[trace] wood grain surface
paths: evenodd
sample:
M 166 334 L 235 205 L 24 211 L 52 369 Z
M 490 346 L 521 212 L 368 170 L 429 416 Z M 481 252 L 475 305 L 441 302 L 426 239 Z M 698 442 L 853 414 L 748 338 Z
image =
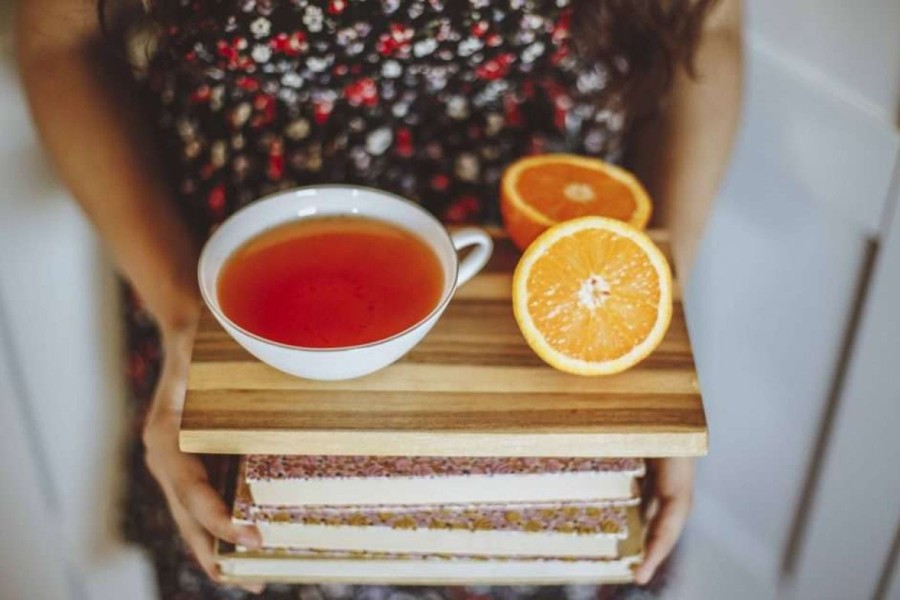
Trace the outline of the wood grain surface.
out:
M 194 350 L 180 437 L 181 448 L 187 452 L 228 453 L 531 456 L 695 456 L 707 453 L 707 426 L 678 290 L 671 326 L 663 342 L 645 361 L 628 371 L 614 376 L 584 377 L 559 372 L 546 365 L 528 348 L 514 321 L 511 305 L 511 274 L 519 253 L 497 232 L 495 253 L 485 271 L 459 290 L 433 331 L 401 361 L 381 371 L 356 380 L 329 382 L 305 380 L 284 374 L 258 361 L 232 340 L 209 313 L 203 315 Z M 660 231 L 651 236 L 668 253 L 667 237 Z

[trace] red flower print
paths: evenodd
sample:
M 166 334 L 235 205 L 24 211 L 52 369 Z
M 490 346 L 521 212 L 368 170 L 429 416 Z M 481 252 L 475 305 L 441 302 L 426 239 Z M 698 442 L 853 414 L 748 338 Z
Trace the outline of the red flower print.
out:
M 563 62 L 569 55 L 569 44 L 561 44 L 553 54 L 550 59 L 551 63 L 556 66 Z
M 565 128 L 565 123 L 566 117 L 573 104 L 571 98 L 564 94 L 558 94 L 554 100 L 554 124 L 557 129 L 562 130 Z
M 347 0 L 330 0 L 328 8 L 328 13 L 332 15 L 337 15 L 342 13 L 346 8 L 347 4 Z
M 389 32 L 381 35 L 376 45 L 376 49 L 379 54 L 383 56 L 391 56 L 402 53 L 408 53 L 410 46 L 414 31 L 410 27 L 395 23 L 390 25 Z
M 495 33 L 488 36 L 485 41 L 486 45 L 490 47 L 495 47 L 499 46 L 502 42 L 502 36 Z
M 207 200 L 207 205 L 216 217 L 221 217 L 224 213 L 226 198 L 226 194 L 224 185 L 220 184 L 210 190 Z
M 322 100 L 314 101 L 313 108 L 313 115 L 315 122 L 319 125 L 324 125 L 328 120 L 333 109 L 333 102 Z
M 395 152 L 399 157 L 408 158 L 412 156 L 414 151 L 410 129 L 404 127 L 399 129 L 395 133 L 395 140 L 394 144 Z
M 204 103 L 209 100 L 211 91 L 208 85 L 201 85 L 191 94 L 190 98 L 190 102 L 196 104 Z
M 477 198 L 471 195 L 467 195 L 454 200 L 447 208 L 443 217 L 446 222 L 451 223 L 460 223 L 473 221 L 479 211 L 479 204 Z
M 555 44 L 559 44 L 568 39 L 571 26 L 571 9 L 566 9 L 561 13 L 552 30 L 552 39 Z
M 216 48 L 217 54 L 225 60 L 225 66 L 230 69 L 235 70 L 243 70 L 254 65 L 254 61 L 248 56 L 241 55 L 241 51 L 247 48 L 247 43 L 246 39 L 239 37 L 234 37 L 230 43 L 225 40 L 219 40 Z
M 479 78 L 490 81 L 503 77 L 508 73 L 510 64 L 513 62 L 513 55 L 509 53 L 504 53 L 486 62 L 475 71 Z
M 221 57 L 226 59 L 230 61 L 234 60 L 238 54 L 237 50 L 234 48 L 227 42 L 223 40 L 219 40 L 217 44 L 217 52 Z
M 275 120 L 276 105 L 275 98 L 269 94 L 260 93 L 255 96 L 253 103 L 253 108 L 257 111 L 251 121 L 251 125 L 255 127 L 260 127 L 271 123 Z
M 283 143 L 281 140 L 275 140 L 271 145 L 269 152 L 267 172 L 268 178 L 272 180 L 279 180 L 283 177 L 284 171 L 284 166 Z
M 360 106 L 373 107 L 377 105 L 378 101 L 378 89 L 375 81 L 371 78 L 362 78 L 345 86 L 344 90 L 344 94 L 349 103 L 354 106 Z
M 270 45 L 275 52 L 279 52 L 289 56 L 296 56 L 306 51 L 308 47 L 308 45 L 305 33 L 298 31 L 290 34 L 284 33 L 279 33 L 270 40 Z
M 259 83 L 256 79 L 249 77 L 244 76 L 237 78 L 236 83 L 240 88 L 246 91 L 253 92 L 257 91 L 260 88 Z
M 506 124 L 512 127 L 516 127 L 521 126 L 523 121 L 522 118 L 521 111 L 516 100 L 509 96 L 505 96 L 503 101 L 504 105 L 504 115 Z
M 473 24 L 471 28 L 471 34 L 476 37 L 481 37 L 487 32 L 489 27 L 487 21 L 482 20 Z
M 445 174 L 438 174 L 433 176 L 431 182 L 431 187 L 437 191 L 445 191 L 449 186 L 450 182 L 450 178 Z

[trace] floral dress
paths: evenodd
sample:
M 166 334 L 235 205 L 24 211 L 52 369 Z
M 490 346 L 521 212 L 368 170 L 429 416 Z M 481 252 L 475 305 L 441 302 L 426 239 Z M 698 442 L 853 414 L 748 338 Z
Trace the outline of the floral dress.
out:
M 568 0 L 238 0 L 227 14 L 209 10 L 210 1 L 181 0 L 177 13 L 161 31 L 140 80 L 151 97 L 172 182 L 186 217 L 203 237 L 232 212 L 259 197 L 284 188 L 321 183 L 355 183 L 388 190 L 419 202 L 446 222 L 499 222 L 497 195 L 503 167 L 525 154 L 566 151 L 619 161 L 623 154 L 628 119 L 619 99 L 605 89 L 610 70 L 629 68 L 624 58 L 609 64 L 589 63 L 578 56 L 570 42 L 571 9 Z M 159 490 L 144 466 L 139 431 L 159 369 L 160 349 L 152 321 L 129 292 L 126 304 L 129 348 L 128 370 L 133 390 L 134 430 L 125 521 L 126 534 L 151 549 L 163 598 L 239 598 L 246 593 L 210 584 L 191 559 L 176 533 Z M 618 587 L 392 588 L 380 586 L 268 586 L 265 598 L 364 598 L 394 600 L 459 598 L 653 597 L 648 590 L 661 587 L 662 576 L 648 588 Z

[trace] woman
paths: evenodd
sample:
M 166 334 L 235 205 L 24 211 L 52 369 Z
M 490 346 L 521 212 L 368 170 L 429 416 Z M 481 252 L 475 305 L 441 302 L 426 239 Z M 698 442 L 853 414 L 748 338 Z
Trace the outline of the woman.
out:
M 525 153 L 566 150 L 625 162 L 639 173 L 671 231 L 677 268 L 686 274 L 733 139 L 740 96 L 740 8 L 737 0 L 289 0 L 157 0 L 145 4 L 157 34 L 145 69 L 126 64 L 103 28 L 95 0 L 30 0 L 19 7 L 19 62 L 37 125 L 59 172 L 96 226 L 135 292 L 129 315 L 130 370 L 136 397 L 136 432 L 143 428 L 143 445 L 135 443 L 126 529 L 152 547 L 165 597 L 215 597 L 241 593 L 204 581 L 188 556 L 215 582 L 211 546 L 214 537 L 254 547 L 260 543 L 255 528 L 232 525 L 226 508 L 209 483 L 202 459 L 178 451 L 177 436 L 191 346 L 201 305 L 194 277 L 198 248 L 210 230 L 236 208 L 268 192 L 285 187 L 324 182 L 361 182 L 418 200 L 446 221 L 497 221 L 496 187 L 503 166 Z M 652 461 L 647 556 L 635 575 L 639 584 L 647 584 L 676 543 L 690 508 L 694 467 L 688 459 Z M 348 594 L 384 596 L 386 588 L 335 589 L 301 589 L 301 596 Z M 559 590 L 496 590 L 492 593 L 559 595 Z M 420 593 L 437 597 L 462 591 L 431 589 Z M 270 595 L 290 593 L 270 585 Z M 176 542 L 172 520 L 184 543 Z M 602 594 L 626 594 L 624 587 Z

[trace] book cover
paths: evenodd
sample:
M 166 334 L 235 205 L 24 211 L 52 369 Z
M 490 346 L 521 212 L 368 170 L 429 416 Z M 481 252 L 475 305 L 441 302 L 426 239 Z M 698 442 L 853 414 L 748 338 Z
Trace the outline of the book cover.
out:
M 634 498 L 639 494 L 636 479 L 645 473 L 644 461 L 634 458 L 582 458 L 422 457 L 267 455 L 248 455 L 242 468 L 254 502 L 259 505 L 315 505 L 491 503 L 523 501 L 567 501 Z

